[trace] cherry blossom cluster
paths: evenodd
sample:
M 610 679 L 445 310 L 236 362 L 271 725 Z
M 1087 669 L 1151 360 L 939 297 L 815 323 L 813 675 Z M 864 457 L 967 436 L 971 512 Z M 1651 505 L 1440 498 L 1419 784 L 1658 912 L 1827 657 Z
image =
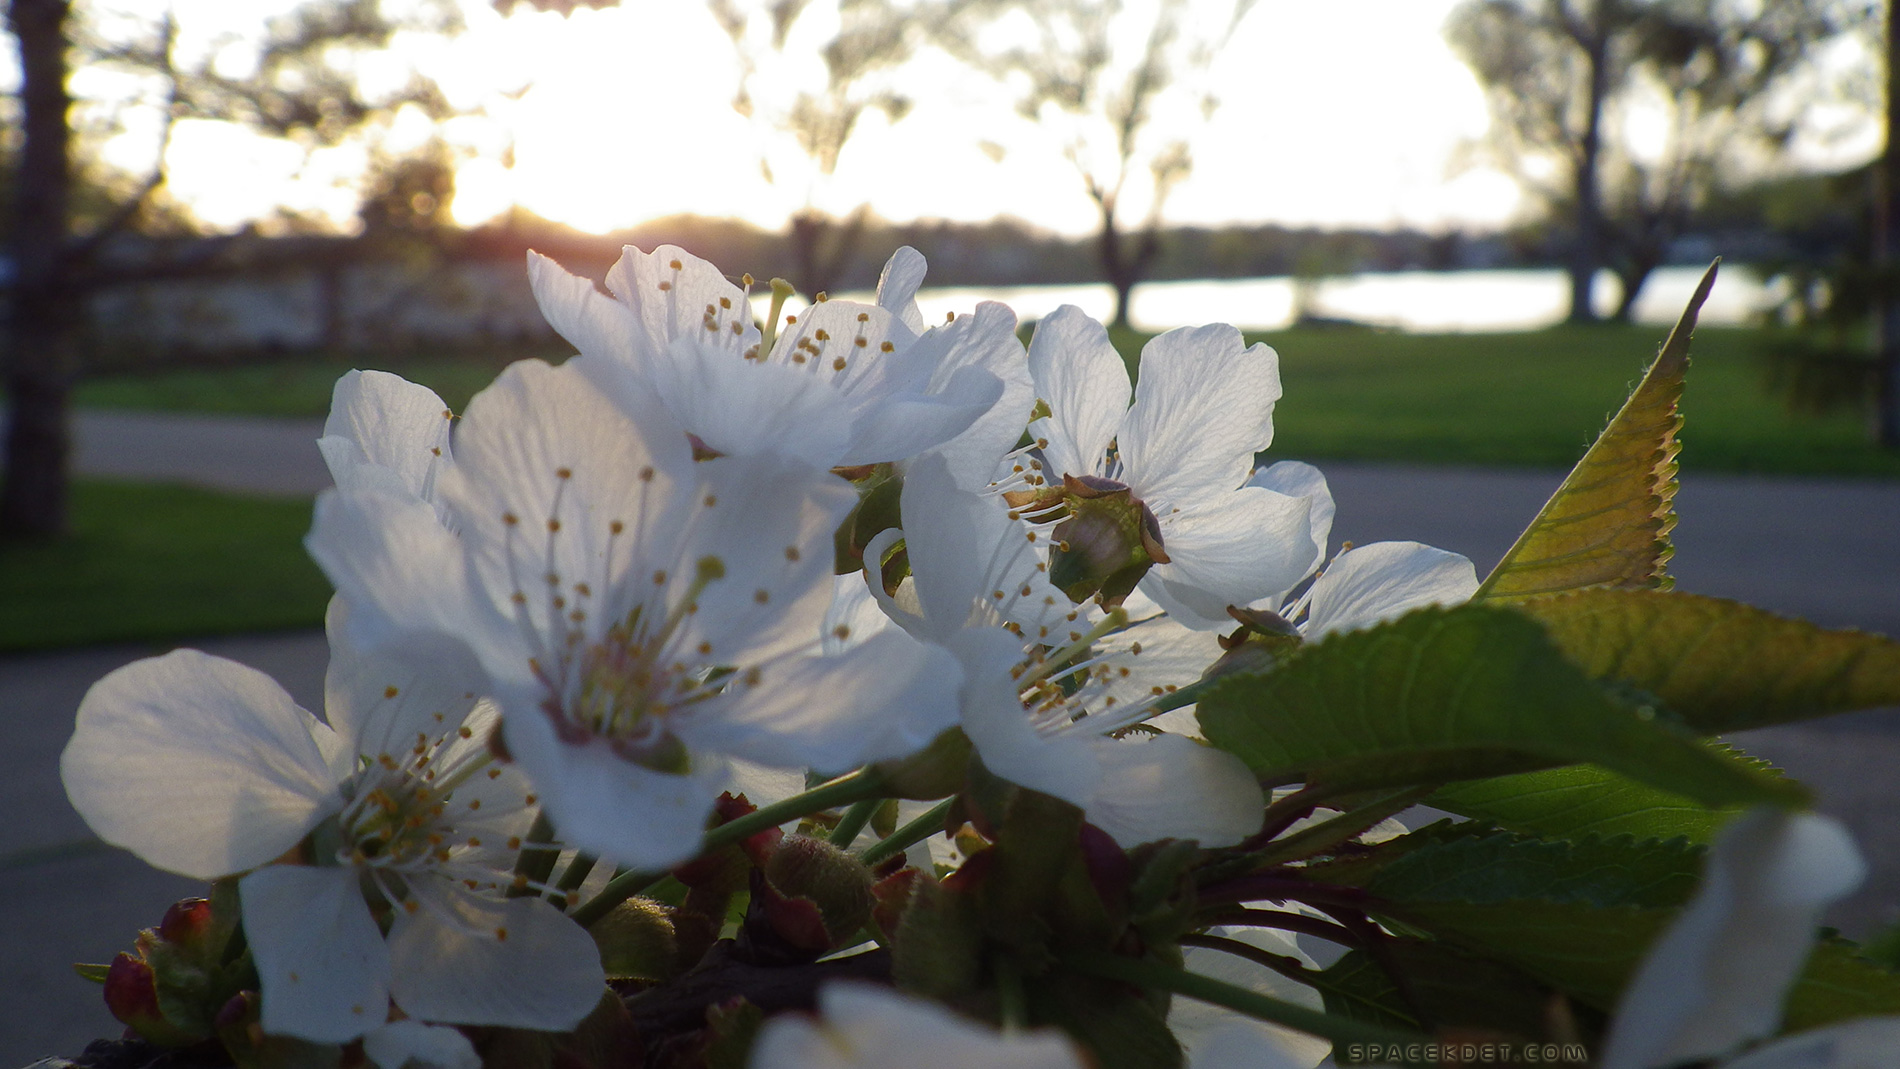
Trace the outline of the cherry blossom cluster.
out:
M 567 1031 L 593 1011 L 605 987 L 596 941 L 575 917 L 584 887 L 536 875 L 535 852 L 576 851 L 622 872 L 663 872 L 697 857 L 722 796 L 781 800 L 819 778 L 914 756 L 960 732 L 990 774 L 1071 804 L 1123 849 L 1170 838 L 1228 847 L 1258 832 L 1267 798 L 1245 764 L 1199 739 L 1192 707 L 1173 699 L 1222 657 L 1224 631 L 1261 619 L 1308 640 L 1470 597 L 1478 583 L 1468 559 L 1411 542 L 1378 543 L 1328 556 L 1334 502 L 1318 470 L 1289 460 L 1257 468 L 1281 393 L 1277 354 L 1225 325 L 1171 331 L 1148 342 L 1132 382 L 1104 327 L 1072 307 L 1043 319 L 1024 350 L 1012 311 L 995 302 L 929 327 L 915 306 L 924 258 L 903 248 L 887 264 L 872 304 L 826 299 L 785 315 L 782 286 L 762 313 L 751 290 L 679 248 L 628 249 L 600 288 L 531 253 L 528 275 L 546 318 L 579 355 L 511 365 L 458 416 L 427 388 L 372 370 L 343 377 L 320 446 L 336 485 L 319 498 L 307 548 L 337 589 L 327 624 L 332 658 L 320 717 L 255 670 L 186 649 L 119 669 L 90 690 L 61 765 L 71 801 L 101 837 L 162 868 L 208 880 L 236 877 L 265 1033 L 324 1043 L 356 1042 L 380 1066 L 475 1064 L 458 1024 Z M 1051 1034 L 999 1035 L 937 1007 L 870 988 L 832 987 L 821 996 L 822 1019 L 775 1019 L 755 1044 L 753 1065 L 897 1065 L 921 1043 L 952 1053 L 942 1064 L 1079 1065 L 1069 1042 Z M 1170 1021 L 1195 1052 L 1275 1042 L 1291 1063 L 1317 1064 L 1326 1043 L 1187 1005 Z M 1308 960 L 1289 935 L 1250 930 L 1280 955 Z M 880 492 L 896 522 L 867 519 Z

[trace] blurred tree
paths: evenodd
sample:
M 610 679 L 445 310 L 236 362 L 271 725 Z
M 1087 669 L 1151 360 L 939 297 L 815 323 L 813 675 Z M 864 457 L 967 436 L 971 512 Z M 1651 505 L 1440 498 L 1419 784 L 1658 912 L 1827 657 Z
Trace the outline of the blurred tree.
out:
M 893 122 L 907 114 L 911 102 L 887 75 L 910 60 L 922 45 L 938 37 L 962 10 L 983 5 L 984 0 L 838 0 L 814 5 L 810 0 L 705 0 L 707 8 L 732 43 L 740 77 L 732 107 L 759 128 L 760 167 L 767 181 L 786 186 L 803 183 L 802 204 L 788 223 L 798 284 L 811 292 L 828 291 L 847 269 L 868 219 L 868 208 L 859 205 L 840 219 L 819 206 L 823 188 L 830 183 L 845 147 L 868 111 L 882 111 Z M 569 14 L 578 7 L 605 8 L 620 0 L 493 0 L 503 13 L 520 6 Z M 801 158 L 796 161 L 770 151 L 779 134 L 790 134 Z M 822 86 L 800 77 L 814 58 L 823 64 Z
M 1867 5 L 1853 0 L 1466 0 L 1447 21 L 1446 36 L 1484 86 L 1493 121 L 1488 143 L 1495 159 L 1572 223 L 1570 321 L 1592 321 L 1591 283 L 1599 267 L 1611 267 L 1623 285 L 1616 319 L 1627 319 L 1649 274 L 1723 175 L 1755 169 L 1795 135 L 1820 97 L 1817 46 L 1865 22 Z
M 1187 134 L 1195 119 L 1205 123 L 1219 105 L 1204 77 L 1256 0 L 1231 0 L 1217 18 L 1207 18 L 1209 5 L 1182 0 L 1160 0 L 1128 6 L 1120 0 L 1019 0 L 973 5 L 943 39 L 952 52 L 1018 88 L 1017 110 L 1053 134 L 1078 172 L 1099 216 L 1098 253 L 1102 272 L 1116 293 L 1114 324 L 1127 326 L 1130 294 L 1160 253 L 1162 213 L 1169 194 L 1193 169 Z M 1124 199 L 1144 171 L 1149 184 L 1142 221 L 1130 227 Z M 984 34 L 984 28 L 1023 13 L 1031 34 Z M 1005 42 L 988 48 L 985 38 Z
M 846 146 L 866 112 L 881 111 L 894 123 L 910 111 L 911 99 L 897 90 L 892 73 L 912 58 L 920 47 L 969 4 L 963 0 L 899 3 L 888 0 L 843 0 L 814 6 L 809 0 L 706 0 L 709 9 L 734 46 L 740 76 L 732 107 L 759 127 L 760 166 L 768 182 L 786 185 L 803 184 L 802 205 L 790 219 L 790 236 L 798 283 L 812 293 L 832 289 L 854 253 L 868 216 L 868 207 L 859 205 L 838 219 L 820 205 Z M 779 134 L 790 134 L 798 156 L 769 152 Z M 822 85 L 803 75 L 814 57 L 823 64 Z
M 114 280 L 115 265 L 101 255 L 113 239 L 162 212 L 167 150 L 175 122 L 186 118 L 222 121 L 311 150 L 338 144 L 402 105 L 413 103 L 438 118 L 445 108 L 433 85 L 418 77 L 393 92 L 367 93 L 356 76 L 354 60 L 386 45 L 400 29 L 454 30 L 455 8 L 447 2 L 418 4 L 402 20 L 387 17 L 376 0 L 311 0 L 270 21 L 260 41 L 220 36 L 188 58 L 181 55 L 179 22 L 168 7 L 155 22 L 100 4 L 75 9 L 72 0 L 10 0 L 7 16 L 21 58 L 18 103 L 21 135 L 11 187 L 14 212 L 9 234 L 13 272 L 4 348 L 4 383 L 9 409 L 0 495 L 0 537 L 43 539 L 66 529 L 70 395 L 79 369 L 86 304 L 92 291 Z M 107 172 L 96 149 L 99 138 L 127 129 L 127 115 L 141 110 L 155 120 L 158 133 L 148 172 L 141 177 Z M 119 71 L 140 89 L 128 99 L 74 102 L 68 76 L 80 68 Z M 106 193 L 89 211 L 79 192 Z M 247 63 L 235 54 L 251 45 Z
M 1890 449 L 1900 449 L 1900 9 L 1890 2 L 1887 7 L 1884 30 L 1885 76 L 1884 80 L 1885 148 L 1877 169 L 1880 184 L 1875 200 L 1874 257 L 1875 273 L 1881 282 L 1874 307 L 1877 376 L 1875 432 L 1878 443 Z

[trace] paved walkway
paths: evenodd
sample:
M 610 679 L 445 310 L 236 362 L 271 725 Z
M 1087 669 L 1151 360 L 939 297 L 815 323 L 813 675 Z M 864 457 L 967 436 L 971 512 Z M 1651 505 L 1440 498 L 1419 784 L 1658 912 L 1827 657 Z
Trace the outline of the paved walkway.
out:
M 23 1065 L 46 1053 L 76 1053 L 87 1040 L 116 1031 L 94 988 L 71 974 L 70 961 L 108 961 L 142 927 L 155 925 L 169 901 L 195 892 L 193 882 L 153 871 L 128 855 L 96 845 L 65 801 L 56 769 L 79 699 L 93 681 L 124 662 L 163 651 L 140 645 L 0 658 L 0 753 L 8 754 L 14 773 L 0 779 L 0 801 L 11 818 L 0 826 L 0 900 L 10 904 L 0 950 L 0 1069 Z M 1689 475 L 1680 495 L 1675 571 L 1682 589 L 1745 600 L 1835 626 L 1857 626 L 1900 635 L 1900 484 Z M 328 483 L 313 443 L 321 427 L 317 421 L 85 412 L 77 422 L 77 464 L 86 473 L 173 480 L 257 493 L 309 495 Z M 1485 571 L 1561 479 L 1560 472 L 1508 472 L 1341 463 L 1324 465 L 1340 507 L 1334 536 L 1358 542 L 1410 537 L 1468 554 Z M 1900 768 L 1900 709 L 1747 734 L 1743 744 L 1817 787 L 1825 807 L 1854 825 L 1875 868 L 1870 887 L 1830 918 L 1849 931 L 1866 931 L 1900 903 L 1900 823 L 1892 819 L 1894 768 Z M 209 640 L 197 646 L 269 671 L 308 708 L 319 708 L 325 652 L 321 634 L 297 633 Z

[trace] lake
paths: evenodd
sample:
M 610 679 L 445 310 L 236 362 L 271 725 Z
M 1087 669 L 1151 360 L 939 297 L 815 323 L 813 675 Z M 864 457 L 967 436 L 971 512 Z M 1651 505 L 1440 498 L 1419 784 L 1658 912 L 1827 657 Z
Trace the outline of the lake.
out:
M 1363 273 L 1320 281 L 1312 307 L 1317 314 L 1412 332 L 1510 331 L 1542 328 L 1561 321 L 1568 305 L 1568 278 L 1562 270 L 1549 269 Z M 1294 317 L 1295 282 L 1286 276 L 1265 278 L 1147 282 L 1135 288 L 1131 313 L 1135 327 L 1152 331 L 1211 322 L 1227 322 L 1252 331 L 1289 327 Z M 926 288 L 917 299 L 927 323 L 941 322 L 947 312 L 966 312 L 979 300 L 999 300 L 1012 306 L 1022 320 L 1038 319 L 1066 303 L 1105 321 L 1113 310 L 1113 291 L 1105 284 Z M 1743 325 L 1772 301 L 1770 291 L 1739 265 L 1722 271 L 1699 320 L 1712 325 Z M 1634 312 L 1638 321 L 1669 325 L 1678 318 L 1704 268 L 1670 267 L 1657 270 L 1646 285 Z M 1595 287 L 1599 308 L 1607 314 L 1618 289 L 1613 276 L 1603 271 Z M 868 293 L 839 295 L 868 301 Z

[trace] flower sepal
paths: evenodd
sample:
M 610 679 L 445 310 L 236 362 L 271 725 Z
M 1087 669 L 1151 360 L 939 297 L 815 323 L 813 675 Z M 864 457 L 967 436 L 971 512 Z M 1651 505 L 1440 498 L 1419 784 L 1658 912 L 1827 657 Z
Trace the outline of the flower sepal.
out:
M 874 538 L 884 530 L 901 527 L 900 500 L 904 481 L 888 463 L 852 469 L 834 469 L 834 473 L 851 480 L 860 497 L 857 504 L 835 531 L 835 571 L 842 576 L 864 568 L 864 555 Z
M 1102 477 L 1065 475 L 1060 498 L 1069 515 L 1050 533 L 1057 547 L 1050 559 L 1049 580 L 1077 603 L 1094 596 L 1109 608 L 1120 604 L 1154 565 L 1170 563 L 1155 514 L 1124 484 Z
M 894 797 L 913 800 L 930 801 L 948 797 L 962 788 L 968 780 L 970 761 L 975 749 L 962 729 L 953 727 L 941 733 L 924 749 L 908 757 L 880 763 L 873 767 L 887 793 Z
M 1219 643 L 1223 653 L 1203 674 L 1203 680 L 1208 681 L 1235 674 L 1263 674 L 1270 671 L 1302 645 L 1303 639 L 1298 627 L 1277 613 L 1266 609 L 1229 606 L 1226 612 L 1240 624 L 1231 634 L 1220 636 Z

